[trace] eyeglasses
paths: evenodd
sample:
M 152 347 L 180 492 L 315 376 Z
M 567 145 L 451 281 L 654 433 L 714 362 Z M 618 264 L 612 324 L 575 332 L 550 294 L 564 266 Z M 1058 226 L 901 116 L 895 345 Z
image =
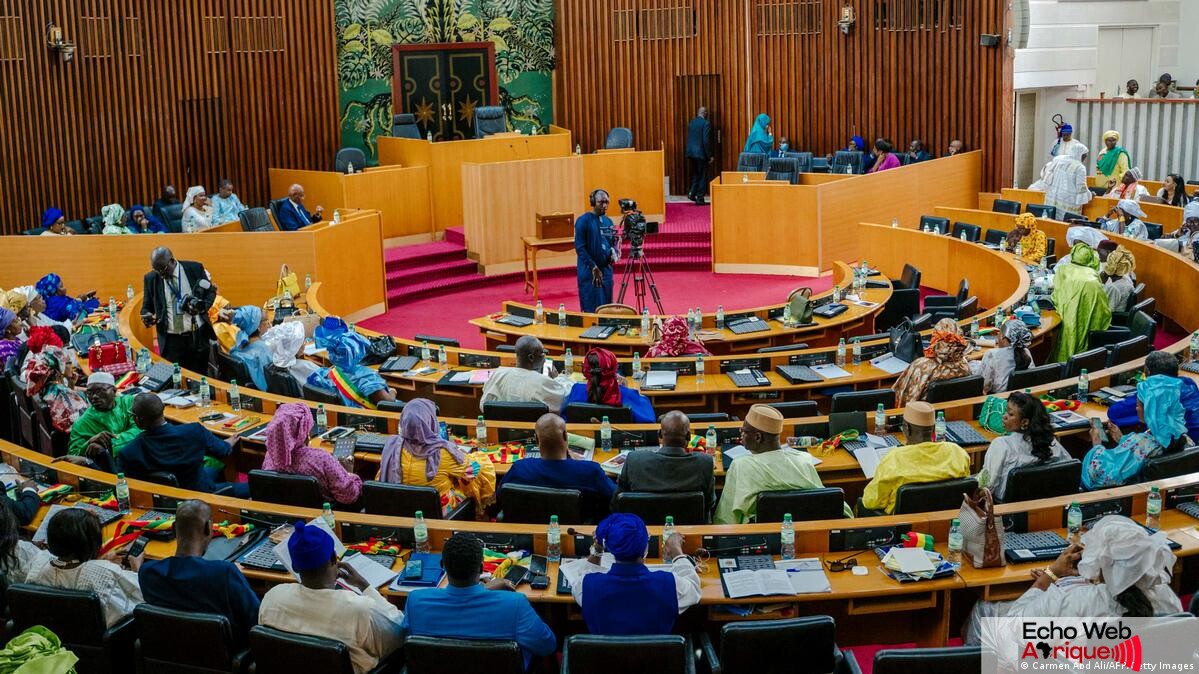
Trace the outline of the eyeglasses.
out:
M 826 562 L 831 572 L 840 572 L 852 569 L 857 566 L 857 560 L 853 558 L 846 560 L 838 560 Z

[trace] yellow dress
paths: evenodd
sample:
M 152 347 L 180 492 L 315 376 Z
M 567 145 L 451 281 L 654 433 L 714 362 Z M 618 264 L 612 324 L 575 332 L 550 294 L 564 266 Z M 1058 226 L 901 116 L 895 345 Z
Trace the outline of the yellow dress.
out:
M 426 478 L 426 461 L 411 456 L 407 450 L 400 451 L 400 464 L 403 484 L 417 486 L 432 486 L 440 493 L 443 513 L 451 511 L 465 499 L 473 499 L 476 504 L 476 517 L 482 520 L 484 511 L 495 499 L 497 479 L 494 464 L 483 452 L 468 453 L 463 463 L 459 463 L 449 451 L 443 448 L 437 473 L 430 479 Z
M 909 445 L 893 448 L 879 463 L 874 477 L 866 487 L 862 497 L 862 505 L 872 510 L 881 510 L 890 515 L 894 512 L 897 491 L 901 486 L 911 483 L 925 483 L 967 477 L 970 473 L 970 457 L 959 445 L 948 442 L 927 442 L 915 445 Z

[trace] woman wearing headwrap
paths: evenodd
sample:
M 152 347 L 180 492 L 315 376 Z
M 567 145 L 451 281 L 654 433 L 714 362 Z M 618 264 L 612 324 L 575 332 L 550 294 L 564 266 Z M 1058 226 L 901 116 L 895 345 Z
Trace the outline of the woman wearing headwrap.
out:
M 1044 166 L 1040 175 L 1040 179 L 1032 184 L 1029 189 L 1045 191 L 1044 205 L 1056 207 L 1058 214 L 1071 213 L 1079 213 L 1094 197 L 1087 184 L 1087 169 L 1084 163 L 1089 149 L 1075 140 L 1066 152 L 1059 154 Z
M 1073 128 L 1071 124 L 1063 124 L 1058 130 L 1058 138 L 1050 152 L 1051 157 L 1057 157 L 1070 154 L 1075 151 L 1076 147 L 1081 145 L 1081 142 L 1073 138 Z
M 1147 188 L 1139 182 L 1143 177 L 1140 168 L 1134 167 L 1124 172 L 1119 183 L 1113 186 L 1105 196 L 1109 198 L 1120 199 L 1127 199 L 1138 201 L 1144 197 L 1148 197 L 1149 193 Z
M 1176 560 L 1164 531 L 1150 535 L 1145 528 L 1124 516 L 1108 515 L 1098 520 L 1081 538 L 1081 545 L 1070 545 L 1048 568 L 1032 570 L 1033 585 L 1019 598 L 1011 602 L 977 602 L 966 629 L 966 644 L 981 644 L 983 618 L 994 617 L 1021 618 L 1095 618 L 1118 617 L 1132 618 L 1174 614 L 1183 610 L 1180 601 L 1171 588 L 1171 573 Z M 1014 630 L 1021 621 L 1009 621 Z
M 1199 198 L 1190 201 L 1183 209 L 1183 224 L 1179 229 L 1154 242 L 1158 246 L 1187 256 L 1191 255 L 1195 243 L 1199 242 Z
M 287 321 L 272 327 L 262 336 L 261 341 L 269 351 L 273 368 L 287 372 L 301 388 L 311 375 L 320 369 L 319 365 L 301 357 L 305 341 L 305 329 L 303 324 L 298 321 Z
M 1096 166 L 1096 176 L 1105 178 L 1104 188 L 1111 189 L 1131 166 L 1130 157 L 1126 149 L 1118 144 L 1121 138 L 1120 132 L 1110 129 L 1103 134 L 1103 140 L 1106 147 L 1098 154 Z
M 68 296 L 61 277 L 53 273 L 49 273 L 36 283 L 36 290 L 45 302 L 46 306 L 42 313 L 54 322 L 70 322 L 88 314 L 99 306 L 99 302 L 95 297 L 95 290 L 76 298 Z
M 583 365 L 583 372 L 586 382 L 574 384 L 564 401 L 562 411 L 564 418 L 566 407 L 573 403 L 587 403 L 612 406 L 621 406 L 630 408 L 634 423 L 655 423 L 657 418 L 650 401 L 637 391 L 622 385 L 618 376 L 619 364 L 615 355 L 604 348 L 593 348 L 586 355 Z
M 680 316 L 673 316 L 663 323 L 659 340 L 647 351 L 646 356 L 650 358 L 665 357 L 674 357 L 698 354 L 708 355 L 709 352 L 698 338 L 692 338 L 685 318 Z
M 1144 240 L 1148 239 L 1148 230 L 1141 218 L 1148 217 L 1139 203 L 1130 199 L 1121 199 L 1100 223 L 1104 231 L 1121 234 L 1135 239 Z
M 370 342 L 355 332 L 344 332 L 325 340 L 327 357 L 332 367 L 320 369 L 308 378 L 307 384 L 338 393 L 346 406 L 376 409 L 376 404 L 381 401 L 395 401 L 395 395 L 374 369 L 361 365 L 361 361 L 365 356 Z
M 1011 318 L 1003 324 L 998 332 L 996 347 L 987 351 L 979 361 L 971 361 L 970 367 L 973 374 L 984 376 L 984 393 L 999 393 L 1007 390 L 1008 381 L 1013 371 L 1028 369 L 1034 365 L 1029 349 L 1033 336 L 1028 327 L 1019 318 Z
M 1178 378 L 1162 375 L 1152 375 L 1136 385 L 1137 413 L 1140 420 L 1147 427 L 1146 431 L 1124 435 L 1116 425 L 1105 421 L 1105 427 L 1115 447 L 1109 448 L 1103 445 L 1097 430 L 1091 429 L 1092 448 L 1083 459 L 1082 486 L 1086 491 L 1123 485 L 1141 472 L 1146 459 L 1180 451 L 1192 443 L 1186 433 L 1185 412 L 1181 402 L 1181 383 Z
M 139 233 L 164 233 L 168 232 L 168 228 L 145 207 L 139 204 L 135 204 L 129 209 L 127 219 L 127 227 L 130 232 Z
M 22 342 L 19 338 L 25 328 L 25 324 L 17 317 L 16 313 L 4 308 L 0 308 L 0 370 L 6 369 L 10 360 L 16 357 L 21 348 Z
M 406 404 L 401 414 L 399 435 L 390 438 L 383 449 L 378 479 L 388 483 L 418 486 L 432 486 L 439 492 L 444 515 L 454 511 L 465 499 L 474 499 L 477 518 L 484 519 L 486 507 L 495 500 L 496 476 L 494 464 L 484 453 L 472 452 L 440 436 L 436 405 L 428 399 L 416 398 Z
M 1101 276 L 1108 299 L 1109 306 L 1112 312 L 1122 312 L 1126 310 L 1128 302 L 1134 291 L 1134 285 L 1131 275 L 1135 268 L 1135 259 L 1131 252 L 1122 245 L 1108 255 Z
M 1005 412 L 1002 418 L 1003 428 L 1006 434 L 993 439 L 986 451 L 980 476 L 985 473 L 987 477 L 987 484 L 996 500 L 1002 501 L 1006 492 L 1007 480 L 1011 471 L 1027 465 L 1051 463 L 1070 459 L 1069 455 L 1056 438 L 1049 415 L 1041 401 L 1028 393 L 1017 391 L 1008 396 Z
M 760 113 L 756 118 L 753 126 L 744 147 L 743 152 L 767 154 L 773 149 L 774 139 L 771 128 L 771 120 L 769 116 L 764 113 Z
M 915 360 L 900 376 L 892 387 L 896 393 L 896 407 L 903 407 L 910 402 L 924 399 L 929 385 L 933 382 L 970 375 L 971 371 L 965 357 L 970 345 L 953 319 L 943 318 L 934 327 L 929 347 L 925 349 L 924 356 Z
M 182 210 L 181 228 L 184 233 L 197 232 L 211 227 L 213 210 L 208 200 L 205 189 L 201 186 L 193 186 L 187 190 Z
M 31 398 L 38 398 L 48 405 L 52 424 L 57 431 L 69 433 L 74 422 L 89 406 L 87 400 L 74 389 L 75 372 L 72 362 L 61 347 L 39 343 L 38 351 L 34 353 L 31 336 L 31 352 L 24 364 L 21 375 L 26 387 L 26 394 Z M 35 328 L 35 330 L 51 330 L 48 328 Z
M 1086 349 L 1090 332 L 1105 330 L 1111 325 L 1111 310 L 1098 273 L 1099 261 L 1097 253 L 1084 243 L 1078 243 L 1071 250 L 1069 263 L 1057 267 L 1054 276 L 1054 288 L 1051 299 L 1059 314 L 1061 323 L 1056 346 L 1049 362 L 1065 362 L 1073 355 Z
M 271 356 L 267 346 L 260 341 L 254 341 L 253 338 L 259 334 L 263 313 L 259 307 L 252 305 L 246 305 L 237 308 L 233 313 L 230 322 L 235 331 L 233 336 L 234 344 L 227 351 L 231 357 L 245 365 L 251 377 L 254 387 L 261 391 L 268 390 L 265 375 L 265 368 L 271 364 Z
M 65 215 L 62 210 L 55 207 L 50 207 L 42 214 L 41 223 L 43 230 L 41 236 L 56 236 L 73 235 L 74 231 L 67 227 Z
M 1031 263 L 1037 263 L 1046 255 L 1047 247 L 1047 237 L 1045 232 L 1039 230 L 1036 216 L 1029 213 L 1022 213 L 1016 217 L 1015 228 L 1007 237 L 1008 250 L 1014 252 L 1018 242 L 1021 247 L 1022 258 Z
M 103 222 L 102 234 L 109 235 L 121 235 L 133 233 L 124 226 L 125 210 L 120 204 L 114 203 L 105 206 L 101 208 L 101 215 Z
M 311 411 L 305 405 L 297 403 L 287 403 L 278 407 L 267 429 L 266 448 L 262 469 L 291 474 L 308 475 L 316 478 L 323 499 L 348 506 L 357 502 L 361 494 L 362 478 L 353 473 L 353 456 L 349 457 L 346 464 L 341 463 L 325 450 L 309 447 L 308 442 L 314 421 Z

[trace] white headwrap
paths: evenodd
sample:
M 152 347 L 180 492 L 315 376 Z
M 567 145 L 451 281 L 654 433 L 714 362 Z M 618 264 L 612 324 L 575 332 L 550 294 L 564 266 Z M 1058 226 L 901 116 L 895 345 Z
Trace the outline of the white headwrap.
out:
M 193 202 L 195 197 L 206 192 L 204 186 L 193 186 L 188 188 L 184 201 L 182 205 L 182 209 L 185 210 L 189 207 L 194 206 Z
M 1095 580 L 1102 576 L 1103 584 L 1112 599 L 1134 585 L 1143 591 L 1160 584 L 1169 584 L 1176 557 L 1168 546 L 1166 534 L 1160 531 L 1150 536 L 1145 529 L 1128 518 L 1117 515 L 1109 515 L 1099 520 L 1081 539 L 1084 549 L 1077 569 L 1082 577 Z
M 279 368 L 290 368 L 296 361 L 296 355 L 305 339 L 305 329 L 302 323 L 295 321 L 288 321 L 272 327 L 259 340 L 266 344 L 270 352 L 273 365 Z
M 104 226 L 115 227 L 121 226 L 121 220 L 126 212 L 120 204 L 114 203 L 105 206 L 101 208 L 101 214 Z
M 1091 248 L 1096 248 L 1101 241 L 1107 240 L 1107 237 L 1099 230 L 1088 226 L 1083 225 L 1079 226 L 1072 226 L 1067 229 L 1066 239 L 1068 246 L 1072 248 L 1076 244 L 1080 242 L 1088 244 Z
M 1068 146 L 1068 151 L 1071 157 L 1079 162 L 1083 162 L 1083 157 L 1087 155 L 1090 150 L 1080 142 L 1076 141 Z
M 1191 200 L 1184 208 L 1183 215 L 1184 221 L 1190 219 L 1199 219 L 1199 198 Z
M 1148 217 L 1137 201 L 1129 199 L 1120 199 L 1117 205 L 1118 209 L 1136 218 L 1144 218 Z

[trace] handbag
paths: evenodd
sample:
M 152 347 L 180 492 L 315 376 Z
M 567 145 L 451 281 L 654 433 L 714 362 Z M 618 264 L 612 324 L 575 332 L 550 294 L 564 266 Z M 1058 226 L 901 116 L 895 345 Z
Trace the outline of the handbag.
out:
M 791 315 L 793 321 L 798 324 L 806 324 L 812 322 L 814 307 L 811 298 L 813 290 L 809 287 L 804 287 L 795 292 L 790 299 Z
M 913 327 L 909 318 L 889 330 L 889 347 L 894 357 L 910 364 L 923 355 L 922 341 L 919 334 Z
M 129 357 L 125 343 L 117 341 L 103 344 L 93 344 L 88 350 L 88 367 L 93 372 L 105 372 L 117 376 L 130 372 L 136 367 Z
M 1006 566 L 1003 544 L 1003 528 L 998 524 L 994 511 L 994 502 L 990 489 L 980 488 L 972 495 L 965 495 L 959 514 L 959 530 L 963 537 L 963 553 L 976 569 Z
M 393 338 L 387 335 L 378 335 L 368 339 L 369 343 L 366 355 L 360 360 L 361 364 L 366 366 L 377 365 L 382 363 L 396 354 L 397 350 L 397 345 Z
M 281 267 L 279 280 L 277 286 L 277 296 L 284 296 L 288 291 L 293 298 L 300 294 L 300 286 L 295 273 L 290 270 L 287 264 L 283 264 Z
M 1002 420 L 1006 411 L 1007 403 L 1005 399 L 993 395 L 989 395 L 984 402 L 981 408 L 978 420 L 980 425 L 984 428 L 998 434 L 1005 434 L 1006 430 L 1004 429 Z

